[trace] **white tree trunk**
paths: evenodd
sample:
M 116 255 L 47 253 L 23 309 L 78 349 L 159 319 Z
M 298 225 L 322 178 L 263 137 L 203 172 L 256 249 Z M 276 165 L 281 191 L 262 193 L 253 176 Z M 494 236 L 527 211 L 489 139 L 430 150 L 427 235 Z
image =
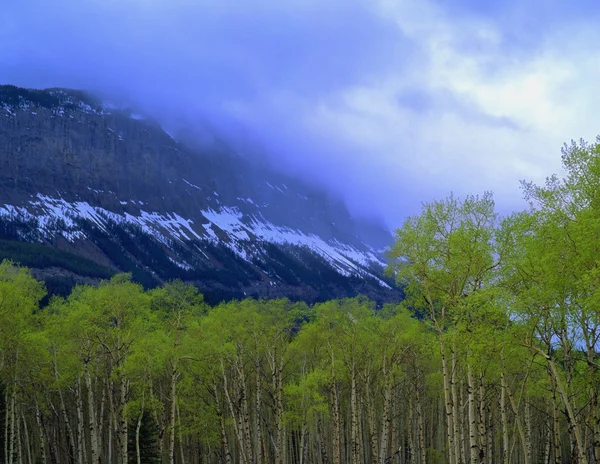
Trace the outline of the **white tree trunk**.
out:
M 475 388 L 471 365 L 469 361 L 467 364 L 467 382 L 468 404 L 469 439 L 470 449 L 470 460 L 471 464 L 478 464 L 480 455 L 478 433 L 478 422 L 476 412 L 475 391 L 474 393 Z
M 502 456 L 503 464 L 509 464 L 510 460 L 510 455 L 509 436 L 507 415 L 506 406 L 506 394 L 507 386 L 505 377 L 504 373 L 504 369 L 502 366 L 501 375 L 500 407 L 501 422 L 502 426 Z
M 11 390 L 10 415 L 10 421 L 9 454 L 7 462 L 9 464 L 13 464 L 15 457 L 15 439 L 16 425 L 15 421 L 16 395 L 16 378 L 13 378 L 13 384 Z
M 86 461 L 86 456 L 87 456 L 85 435 L 84 428 L 84 422 L 83 401 L 81 391 L 81 379 L 79 376 L 77 379 L 77 384 L 75 392 L 76 396 L 77 422 L 77 464 L 84 464 Z
M 386 379 L 386 384 L 384 388 L 384 398 L 382 420 L 381 434 L 379 456 L 379 464 L 385 464 L 388 457 L 389 447 L 389 440 L 391 416 L 392 383 L 390 379 Z
M 121 462 L 124 464 L 128 464 L 128 421 L 126 415 L 126 409 L 128 386 L 128 381 L 122 378 L 120 388 L 120 443 L 121 447 L 120 454 Z
M 100 459 L 98 437 L 95 408 L 93 386 L 88 364 L 86 362 L 85 367 L 85 372 L 88 402 L 88 426 L 90 438 L 91 450 L 91 464 L 100 464 Z
M 449 372 L 445 344 L 442 339 L 440 341 L 440 350 L 442 365 L 445 410 L 446 414 L 446 434 L 448 454 L 448 464 L 458 464 L 456 453 L 456 441 L 458 438 L 455 434 L 455 425 L 453 401 L 452 388 L 451 373 Z
M 177 392 L 176 387 L 178 374 L 177 373 L 176 367 L 174 367 L 172 372 L 170 389 L 171 391 L 170 423 L 169 448 L 169 464 L 175 464 L 175 438 L 176 416 L 176 412 Z
M 40 411 L 39 406 L 37 400 L 35 401 L 36 411 L 36 419 L 39 431 L 40 437 L 40 444 L 39 442 L 40 450 L 40 457 L 43 464 L 47 464 L 46 453 L 46 446 L 45 433 Z
M 22 410 L 21 412 L 21 417 L 23 424 L 23 431 L 24 429 L 26 451 L 27 461 L 28 464 L 33 464 L 31 449 L 31 444 L 30 439 L 29 432 L 26 419 L 24 414 Z

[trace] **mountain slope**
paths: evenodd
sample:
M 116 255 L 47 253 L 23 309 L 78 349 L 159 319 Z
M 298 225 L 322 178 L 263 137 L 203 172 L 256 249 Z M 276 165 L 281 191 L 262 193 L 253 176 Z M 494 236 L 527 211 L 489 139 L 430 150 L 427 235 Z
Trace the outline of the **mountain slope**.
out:
M 212 299 L 253 296 L 283 296 L 310 301 L 362 293 L 382 301 L 399 298 L 399 292 L 383 280 L 381 250 L 391 239 L 389 232 L 379 226 L 353 219 L 341 202 L 332 200 L 327 194 L 225 148 L 198 150 L 173 140 L 157 123 L 125 110 L 108 106 L 81 92 L 62 89 L 32 90 L 0 85 L 0 238 L 50 245 L 111 270 L 132 272 L 137 280 L 149 286 L 177 277 L 193 282 Z M 59 276 L 64 275 L 64 266 L 48 266 Z M 77 272 L 68 278 L 77 281 Z

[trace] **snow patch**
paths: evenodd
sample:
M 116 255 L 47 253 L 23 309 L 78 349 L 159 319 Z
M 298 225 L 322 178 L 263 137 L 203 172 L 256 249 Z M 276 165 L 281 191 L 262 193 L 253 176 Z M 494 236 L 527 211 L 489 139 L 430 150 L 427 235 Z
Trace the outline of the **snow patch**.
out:
M 183 178 L 182 177 L 183 182 L 184 182 L 190 186 L 198 190 L 202 190 L 202 188 L 190 182 Z
M 306 234 L 298 230 L 275 225 L 265 220 L 259 211 L 262 221 L 251 215 L 249 223 L 244 223 L 242 214 L 237 208 L 223 207 L 217 211 L 210 209 L 201 212 L 211 223 L 205 227 L 208 233 L 212 224 L 227 232 L 229 236 L 239 240 L 248 240 L 249 232 L 261 239 L 268 242 L 280 244 L 289 244 L 305 246 L 316 252 L 330 263 L 337 271 L 346 276 L 367 273 L 360 265 L 368 267 L 375 263 L 381 265 L 385 265 L 374 253 L 361 251 L 350 245 L 342 243 L 336 240 L 326 241 L 314 234 Z M 381 285 L 388 287 L 388 285 L 378 279 Z
M 342 275 L 367 275 L 376 279 L 383 287 L 390 287 L 367 269 L 374 264 L 385 265 L 373 249 L 366 248 L 362 250 L 334 239 L 327 241 L 314 234 L 306 234 L 299 230 L 276 225 L 266 220 L 260 211 L 250 215 L 244 215 L 237 207 L 225 207 L 200 211 L 208 222 L 195 226 L 193 220 L 183 217 L 176 213 L 163 213 L 141 210 L 138 215 L 112 212 L 85 202 L 68 202 L 64 199 L 38 194 L 26 207 L 17 207 L 10 205 L 0 205 L 0 216 L 10 216 L 37 220 L 42 234 L 48 237 L 61 234 L 71 242 L 86 236 L 77 223 L 77 219 L 86 219 L 97 225 L 100 229 L 105 230 L 109 222 L 137 224 L 145 233 L 150 234 L 167 246 L 175 239 L 184 242 L 207 239 L 226 246 L 243 259 L 249 261 L 253 258 L 252 253 L 259 252 L 251 237 L 255 237 L 266 242 L 304 246 L 317 253 Z M 228 240 L 224 240 L 215 233 L 216 228 L 226 232 Z M 183 269 L 191 268 L 188 263 L 174 262 Z M 122 205 L 129 203 L 121 200 Z M 145 203 L 138 201 L 141 206 Z

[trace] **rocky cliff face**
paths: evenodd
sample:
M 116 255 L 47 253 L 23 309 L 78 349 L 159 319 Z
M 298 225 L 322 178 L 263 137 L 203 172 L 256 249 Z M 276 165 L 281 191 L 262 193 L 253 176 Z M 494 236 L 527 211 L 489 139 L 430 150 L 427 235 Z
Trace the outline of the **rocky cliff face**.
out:
M 176 277 L 195 282 L 204 291 L 216 299 L 248 295 L 292 297 L 309 301 L 365 293 L 380 300 L 395 299 L 399 294 L 382 279 L 382 249 L 392 239 L 382 227 L 353 219 L 342 203 L 332 200 L 328 195 L 224 148 L 197 150 L 174 140 L 155 123 L 130 112 L 108 106 L 83 93 L 64 89 L 30 90 L 4 85 L 0 90 L 0 239 L 42 243 L 88 260 L 112 272 L 127 271 L 148 286 Z M 54 275 L 64 275 L 63 271 L 89 278 L 84 272 L 46 265 L 43 275 L 55 268 Z

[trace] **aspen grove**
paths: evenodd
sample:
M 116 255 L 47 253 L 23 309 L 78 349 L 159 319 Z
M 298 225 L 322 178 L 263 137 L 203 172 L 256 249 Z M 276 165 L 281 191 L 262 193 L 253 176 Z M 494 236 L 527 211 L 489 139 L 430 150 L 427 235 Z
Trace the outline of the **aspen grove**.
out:
M 600 141 L 590 145 L 582 141 L 563 149 L 564 178 L 550 177 L 543 186 L 523 182 L 523 190 L 531 206 L 525 211 L 500 217 L 490 193 L 461 199 L 453 196 L 424 205 L 420 214 L 406 219 L 389 250 L 389 271 L 406 293 L 403 303 L 379 307 L 363 297 L 309 305 L 285 300 L 244 300 L 208 306 L 195 288 L 178 280 L 147 291 L 122 273 L 96 286 L 77 286 L 67 298 L 54 297 L 44 306 L 45 287 L 26 269 L 6 260 L 0 264 L 0 418 L 2 426 L 0 460 L 6 464 L 104 463 L 379 464 L 519 464 L 600 463 Z

